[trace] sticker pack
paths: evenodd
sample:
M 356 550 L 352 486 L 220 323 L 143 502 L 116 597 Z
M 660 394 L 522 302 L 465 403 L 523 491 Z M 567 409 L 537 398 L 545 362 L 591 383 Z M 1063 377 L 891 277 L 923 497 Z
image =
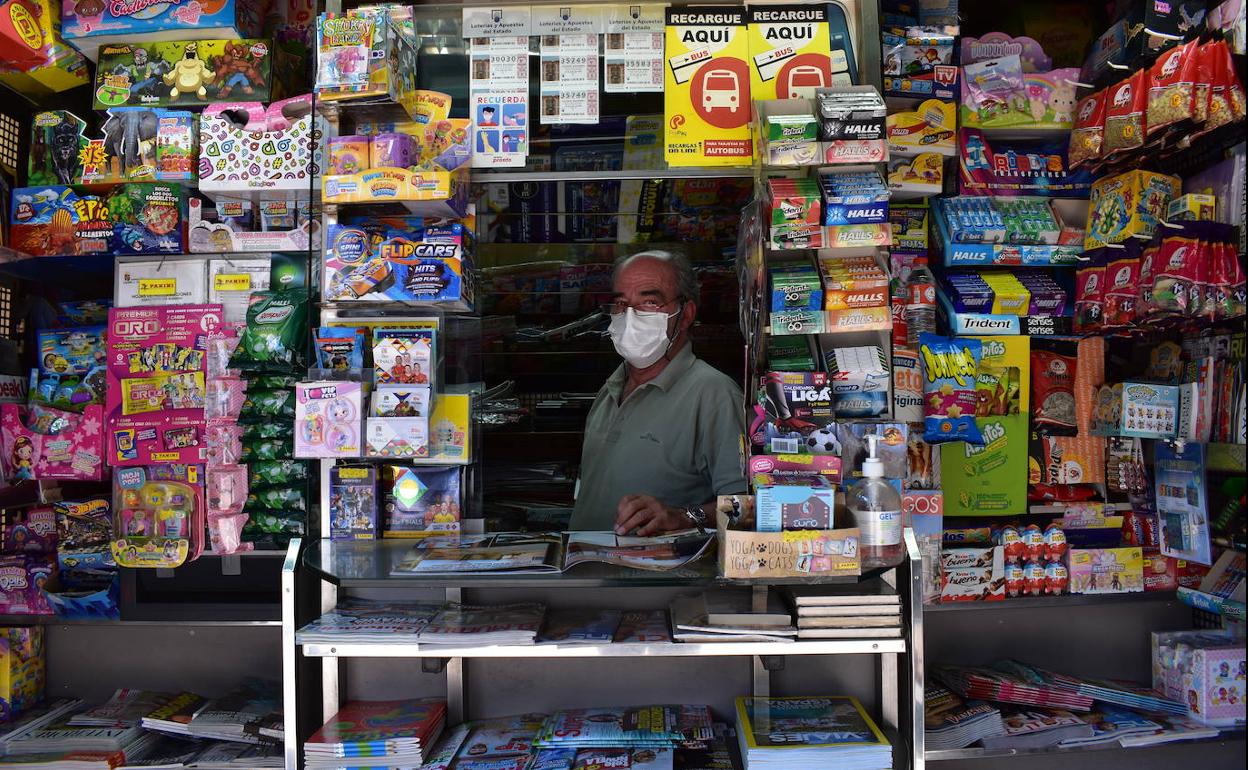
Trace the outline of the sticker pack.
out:
M 206 459 L 205 420 L 207 338 L 220 323 L 221 305 L 191 305 L 142 308 L 112 308 L 109 314 L 107 356 L 107 386 L 106 419 L 108 462 L 112 466 L 145 465 L 156 463 L 200 463 Z

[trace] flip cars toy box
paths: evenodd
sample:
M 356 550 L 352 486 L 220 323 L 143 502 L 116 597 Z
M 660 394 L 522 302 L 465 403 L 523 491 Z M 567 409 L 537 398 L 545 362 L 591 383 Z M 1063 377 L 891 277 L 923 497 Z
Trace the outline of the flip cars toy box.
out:
M 62 35 L 90 59 L 94 60 L 102 42 L 120 40 L 139 43 L 185 39 L 220 38 L 245 38 L 261 34 L 265 8 L 264 0 L 207 0 L 192 3 L 175 0 L 62 0 Z
M 206 40 L 139 44 L 115 42 L 100 46 L 95 82 L 94 108 L 100 110 L 121 106 L 166 107 L 196 106 L 244 98 L 267 102 L 270 98 L 272 49 L 268 41 L 260 39 Z
M 13 191 L 10 235 L 13 248 L 34 256 L 80 256 L 110 253 L 120 255 L 183 254 L 182 190 L 180 186 L 160 183 L 128 183 L 116 185 L 97 194 L 89 194 L 67 186 L 18 188 Z
M 329 245 L 323 271 L 323 297 L 330 301 L 365 301 L 410 302 L 440 305 L 448 309 L 471 309 L 474 302 L 473 268 L 469 248 L 470 239 L 459 224 L 419 226 L 401 228 L 379 223 L 356 225 L 334 225 L 328 230 Z
M 319 169 L 313 161 L 314 120 L 311 95 L 306 95 L 274 103 L 267 108 L 257 102 L 215 104 L 204 110 L 199 119 L 201 152 L 199 174 L 201 191 L 210 195 L 218 193 L 255 198 L 288 198 L 301 192 L 306 199 L 314 185 L 319 185 Z M 245 116 L 245 122 L 239 122 L 239 116 Z

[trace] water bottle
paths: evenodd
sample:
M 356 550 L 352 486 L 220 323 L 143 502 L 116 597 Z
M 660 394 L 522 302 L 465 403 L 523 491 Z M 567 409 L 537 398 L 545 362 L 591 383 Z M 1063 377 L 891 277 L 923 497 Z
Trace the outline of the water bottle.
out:
M 908 347 L 917 350 L 920 333 L 936 333 L 936 295 L 935 280 L 928 266 L 926 257 L 916 257 L 908 282 L 909 295 L 905 313 L 907 341 Z

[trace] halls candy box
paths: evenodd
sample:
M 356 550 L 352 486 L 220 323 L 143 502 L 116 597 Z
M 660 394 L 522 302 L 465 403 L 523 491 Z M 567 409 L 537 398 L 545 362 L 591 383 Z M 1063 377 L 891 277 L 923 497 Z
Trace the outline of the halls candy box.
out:
M 268 41 L 259 39 L 223 40 L 225 39 L 151 43 L 115 42 L 100 46 L 95 82 L 94 109 L 101 110 L 122 106 L 190 106 L 242 99 L 268 102 L 271 90 L 272 47 Z

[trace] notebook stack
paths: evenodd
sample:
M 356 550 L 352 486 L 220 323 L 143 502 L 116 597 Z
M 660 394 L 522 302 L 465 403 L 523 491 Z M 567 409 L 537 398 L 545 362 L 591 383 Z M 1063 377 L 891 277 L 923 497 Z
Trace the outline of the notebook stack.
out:
M 835 586 L 803 586 L 787 588 L 786 593 L 796 613 L 797 639 L 893 638 L 902 636 L 901 609 L 900 597 L 891 586 L 879 580 L 860 585 L 846 586 L 842 591 Z
M 769 698 L 737 698 L 737 734 L 746 770 L 892 770 L 892 746 L 855 698 L 842 696 Z
M 386 701 L 351 701 L 304 743 L 305 765 L 311 770 L 358 766 L 420 767 L 442 730 L 446 717 L 446 703 L 440 699 Z
M 978 701 L 964 701 L 945 688 L 938 685 L 928 684 L 925 695 L 925 745 L 928 750 L 943 750 L 964 748 L 984 739 L 1004 734 L 1006 730 L 999 710 L 989 704 Z
M 739 591 L 724 590 L 703 593 L 698 595 L 677 597 L 670 606 L 675 641 L 692 643 L 713 642 L 791 642 L 798 633 L 790 613 L 777 604 L 759 612 L 752 611 L 750 594 Z

